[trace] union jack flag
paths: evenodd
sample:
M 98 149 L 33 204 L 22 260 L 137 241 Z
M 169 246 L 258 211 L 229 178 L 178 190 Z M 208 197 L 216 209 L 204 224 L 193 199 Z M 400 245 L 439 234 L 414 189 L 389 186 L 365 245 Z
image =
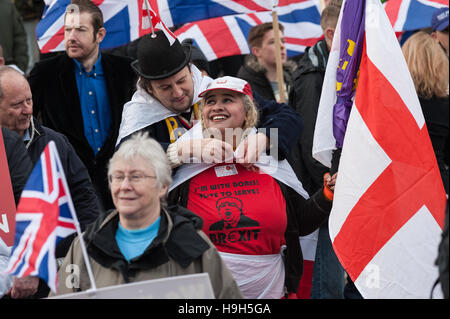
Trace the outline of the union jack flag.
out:
M 57 279 L 57 268 L 55 256 L 55 248 L 59 240 L 77 231 L 78 222 L 62 166 L 55 144 L 52 140 L 44 150 L 34 168 L 23 191 L 16 213 L 16 227 L 15 240 L 11 252 L 7 272 L 18 277 L 37 276 L 45 280 L 52 291 L 56 293 Z
M 431 18 L 436 10 L 443 7 L 448 7 L 449 3 L 449 0 L 388 0 L 384 5 L 384 9 L 395 32 L 412 31 L 430 27 L 431 25 Z
M 426 28 L 431 26 L 431 19 L 433 14 L 437 9 L 445 6 L 449 7 L 449 0 L 389 0 L 384 4 L 384 8 L 393 28 L 395 32 L 399 32 L 412 31 Z
M 153 8 L 155 8 L 163 21 L 169 26 L 218 17 L 237 14 L 259 12 L 272 10 L 272 0 L 149 0 Z M 293 3 L 303 2 L 309 0 L 278 0 L 278 7 L 281 7 L 289 5 Z
M 219 17 L 240 14 L 250 14 L 256 12 L 265 12 L 264 16 L 236 17 L 245 30 L 256 24 L 260 21 L 265 22 L 270 18 L 271 0 L 149 0 L 150 7 L 155 15 L 160 17 L 167 27 Z M 125 44 L 151 32 L 147 20 L 144 0 L 92 0 L 103 12 L 105 28 L 108 32 L 100 47 L 104 49 L 114 48 Z M 295 46 L 296 42 L 315 43 L 309 39 L 321 37 L 319 0 L 280 0 L 278 5 L 280 20 L 283 24 L 289 23 L 298 30 L 288 32 L 291 38 L 298 39 L 291 41 Z M 70 0 L 45 0 L 46 6 L 41 20 L 36 28 L 36 34 L 41 53 L 45 53 L 64 50 L 64 15 L 66 7 L 70 4 Z M 235 34 L 231 33 L 237 43 L 245 47 L 246 39 L 242 37 L 242 30 Z M 214 47 L 219 46 L 224 37 L 213 39 L 210 45 Z M 212 23 L 209 28 L 215 27 L 214 21 L 209 21 Z M 205 25 L 209 22 L 201 22 Z M 298 32 L 301 37 L 297 36 Z
M 273 21 L 272 11 L 262 11 L 260 12 L 245 13 L 234 15 L 228 15 L 186 24 L 174 32 L 181 41 L 187 38 L 192 38 L 196 46 L 200 48 L 210 62 L 211 61 L 222 57 L 234 55 L 249 54 L 250 50 L 247 40 L 250 29 L 254 26 L 263 23 Z M 306 47 L 313 45 L 324 36 L 319 22 L 321 18 L 319 0 L 292 0 L 287 3 L 287 1 L 281 1 L 277 9 L 278 17 L 279 22 L 283 25 L 288 57 L 303 53 Z M 230 3 L 234 3 L 238 1 L 227 1 Z
M 107 49 L 123 45 L 151 31 L 149 30 L 142 30 L 142 16 L 143 0 L 92 0 L 102 10 L 104 21 L 104 25 L 107 31 L 107 35 L 100 45 L 101 49 Z M 46 6 L 41 20 L 36 27 L 36 34 L 41 53 L 45 53 L 65 50 L 64 43 L 64 21 L 65 11 L 71 0 L 45 0 Z
M 272 0 L 148 0 L 150 5 L 167 27 L 188 23 L 175 33 L 181 41 L 185 38 L 189 37 L 194 39 L 196 45 L 200 47 L 209 61 L 225 56 L 236 54 L 248 54 L 249 50 L 246 39 L 250 28 L 259 23 L 272 21 L 271 12 L 271 6 Z M 144 0 L 92 0 L 103 12 L 107 35 L 99 47 L 106 49 L 117 47 L 128 43 L 151 31 L 147 24 Z M 280 23 L 285 27 L 285 33 L 288 52 L 288 56 L 302 53 L 307 46 L 311 46 L 322 37 L 322 31 L 320 27 L 320 9 L 319 0 L 280 0 L 277 8 Z M 449 5 L 449 0 L 388 0 L 384 5 L 394 30 L 400 34 L 405 31 L 415 30 L 430 26 L 433 11 L 440 7 Z M 46 53 L 56 51 L 64 51 L 64 13 L 71 0 L 45 0 L 46 6 L 42 19 L 37 26 L 36 33 L 41 53 Z

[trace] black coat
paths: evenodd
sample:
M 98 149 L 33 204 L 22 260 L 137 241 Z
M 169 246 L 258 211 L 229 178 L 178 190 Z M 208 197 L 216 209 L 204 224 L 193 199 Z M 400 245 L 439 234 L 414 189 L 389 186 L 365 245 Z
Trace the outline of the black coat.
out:
M 33 96 L 34 114 L 43 125 L 63 134 L 67 137 L 87 169 L 106 210 L 113 207 L 109 192 L 106 174 L 106 166 L 114 151 L 122 116 L 123 105 L 130 100 L 135 89 L 136 76 L 130 65 L 132 60 L 125 57 L 114 56 L 106 53 L 102 53 L 102 64 L 111 112 L 111 125 L 109 134 L 101 150 L 95 155 L 84 134 L 84 128 L 78 92 L 74 70 L 74 62 L 65 54 L 44 60 L 36 64 L 29 76 L 29 81 Z
M 288 293 L 297 292 L 303 272 L 303 257 L 302 250 L 300 245 L 299 236 L 305 236 L 313 232 L 320 227 L 321 224 L 327 220 L 332 207 L 332 202 L 326 199 L 323 193 L 323 189 L 318 191 L 306 200 L 294 190 L 282 183 L 277 181 L 279 185 L 286 203 L 287 221 L 287 227 L 285 233 L 286 248 L 285 255 L 285 286 Z M 189 179 L 172 190 L 168 196 L 168 201 L 170 205 L 179 205 L 183 207 L 187 207 L 189 199 L 189 189 L 190 179 Z
M 71 196 L 80 226 L 82 231 L 91 223 L 95 221 L 99 215 L 100 211 L 100 207 L 97 196 L 86 168 L 77 155 L 71 144 L 65 136 L 53 130 L 40 125 L 34 118 L 35 128 L 35 133 L 33 138 L 28 147 L 28 153 L 34 165 L 38 161 L 41 154 L 50 141 L 54 141 L 56 145 L 70 191 Z M 74 236 L 61 240 L 56 249 L 56 258 L 65 256 L 69 248 Z
M 2 127 L 3 142 L 5 147 L 5 150 L 9 171 L 16 207 L 19 201 L 22 191 L 32 170 L 33 166 L 32 162 L 23 143 L 22 138 L 16 133 L 6 128 Z
M 315 126 L 327 61 L 329 53 L 325 41 L 321 40 L 315 46 L 307 48 L 299 62 L 298 67 L 292 76 L 293 80 L 292 89 L 289 96 L 289 105 L 295 109 L 302 117 L 304 124 L 304 129 L 300 138 L 290 154 L 288 160 L 302 184 L 309 194 L 313 193 L 323 185 L 323 175 L 330 170 L 312 157 L 312 149 Z
M 419 97 L 419 99 L 428 131 L 436 157 L 439 168 L 446 193 L 449 194 L 449 134 L 450 130 L 449 125 L 449 98 L 447 97 L 440 98 L 436 97 L 432 97 L 431 99 L 425 99 Z

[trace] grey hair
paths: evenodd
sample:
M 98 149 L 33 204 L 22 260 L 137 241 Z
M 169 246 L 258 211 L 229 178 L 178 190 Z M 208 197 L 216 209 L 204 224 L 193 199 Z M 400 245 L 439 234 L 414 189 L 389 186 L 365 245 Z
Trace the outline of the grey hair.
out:
M 20 75 L 23 76 L 20 72 L 9 66 L 3 65 L 5 66 L 0 66 L 0 103 L 3 97 L 3 95 L 2 82 L 1 84 L 2 79 L 6 73 L 11 72 L 15 72 Z
M 117 151 L 113 155 L 108 164 L 108 177 L 110 174 L 114 163 L 118 160 L 131 160 L 137 156 L 143 158 L 154 171 L 156 176 L 156 180 L 159 188 L 166 186 L 169 187 L 172 182 L 172 170 L 167 156 L 160 144 L 154 139 L 149 137 L 147 133 L 136 133 L 122 143 Z

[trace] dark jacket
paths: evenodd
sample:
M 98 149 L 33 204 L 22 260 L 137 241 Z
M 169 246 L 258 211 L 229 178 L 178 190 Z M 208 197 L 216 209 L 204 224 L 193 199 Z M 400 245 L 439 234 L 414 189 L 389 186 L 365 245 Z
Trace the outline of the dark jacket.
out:
M 449 194 L 449 117 L 449 98 L 447 97 L 442 98 L 434 97 L 430 99 L 424 99 L 419 97 L 419 99 L 424 116 L 429 135 L 432 143 L 439 168 L 446 193 Z
M 122 254 L 115 239 L 119 218 L 117 211 L 113 211 L 105 218 L 101 218 L 94 224 L 88 227 L 83 237 L 85 241 L 97 288 L 139 281 L 205 272 L 209 274 L 213 290 L 216 298 L 243 298 L 231 274 L 224 264 L 214 246 L 200 230 L 203 222 L 191 212 L 178 206 L 161 209 L 161 219 L 159 231 L 157 236 L 141 255 L 132 259 L 128 262 Z M 90 284 L 80 246 L 80 241 L 76 239 L 58 274 L 58 294 L 73 292 L 90 289 Z M 66 281 L 71 274 L 65 271 L 65 267 L 70 264 L 78 264 L 80 271 L 80 285 L 79 289 L 67 287 Z
M 42 152 L 50 141 L 54 141 L 56 145 L 70 191 L 72 200 L 74 205 L 79 223 L 82 231 L 91 223 L 97 219 L 100 211 L 100 205 L 90 178 L 86 168 L 65 136 L 41 125 L 34 119 L 32 119 L 34 126 L 34 135 L 28 147 L 28 153 L 34 165 L 39 159 Z M 56 248 L 56 257 L 59 258 L 65 256 L 75 235 L 64 238 L 61 240 Z M 29 131 L 31 136 L 32 125 L 30 126 Z
M 33 96 L 34 114 L 43 125 L 65 135 L 88 170 L 90 176 L 105 209 L 113 208 L 107 182 L 106 169 L 107 163 L 114 151 L 122 115 L 123 105 L 130 100 L 135 89 L 136 77 L 130 66 L 131 59 L 102 53 L 102 63 L 111 112 L 111 125 L 109 134 L 101 150 L 95 155 L 84 134 L 84 128 L 78 92 L 74 70 L 74 62 L 65 54 L 44 60 L 36 64 L 29 76 L 29 81 Z
M 16 133 L 3 127 L 1 129 L 3 137 L 2 143 L 4 143 L 7 162 L 16 206 L 17 206 L 23 189 L 33 168 L 32 162 L 23 143 L 22 138 Z
M 328 217 L 332 207 L 332 203 L 324 197 L 322 189 L 318 191 L 307 200 L 300 196 L 296 191 L 282 183 L 278 182 L 286 202 L 287 220 L 287 227 L 285 233 L 286 246 L 285 257 L 285 286 L 288 293 L 297 292 L 303 271 L 303 256 L 299 240 L 299 236 L 305 236 L 316 230 Z M 189 188 L 190 180 L 188 180 L 169 192 L 168 201 L 171 204 L 178 204 L 186 208 L 189 200 Z
M 304 123 L 304 129 L 297 144 L 292 150 L 288 159 L 298 178 L 302 183 L 305 189 L 311 194 L 318 190 L 323 184 L 323 176 L 329 169 L 320 163 L 312 157 L 312 149 L 315 126 L 325 72 L 327 62 L 329 53 L 325 40 L 321 40 L 312 47 L 308 47 L 299 62 L 298 67 L 292 76 L 293 82 L 292 89 L 289 96 L 289 105 L 295 109 L 301 116 Z
M 249 54 L 245 59 L 244 63 L 239 70 L 237 76 L 238 77 L 245 80 L 249 83 L 253 90 L 257 92 L 261 97 L 267 100 L 275 101 L 276 99 L 271 85 L 265 74 L 266 71 L 264 67 L 258 63 L 255 56 Z M 283 66 L 284 80 L 286 87 L 286 93 L 290 92 L 291 82 L 291 74 L 295 68 L 295 64 L 289 61 Z

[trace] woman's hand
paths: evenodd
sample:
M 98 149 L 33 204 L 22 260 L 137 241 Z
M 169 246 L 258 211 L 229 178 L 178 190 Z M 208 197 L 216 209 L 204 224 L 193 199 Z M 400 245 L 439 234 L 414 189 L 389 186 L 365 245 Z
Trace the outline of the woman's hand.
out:
M 258 133 L 253 135 L 249 136 L 243 141 L 243 145 L 239 148 L 238 153 L 236 157 L 236 161 L 248 169 L 254 167 L 254 163 L 258 161 L 260 154 L 266 150 L 269 143 L 269 139 L 264 133 Z
M 182 163 L 222 163 L 226 161 L 231 161 L 233 158 L 233 148 L 230 144 L 217 139 L 209 138 L 203 138 L 205 139 L 188 140 L 180 142 L 177 142 L 178 146 L 178 154 L 179 158 Z

